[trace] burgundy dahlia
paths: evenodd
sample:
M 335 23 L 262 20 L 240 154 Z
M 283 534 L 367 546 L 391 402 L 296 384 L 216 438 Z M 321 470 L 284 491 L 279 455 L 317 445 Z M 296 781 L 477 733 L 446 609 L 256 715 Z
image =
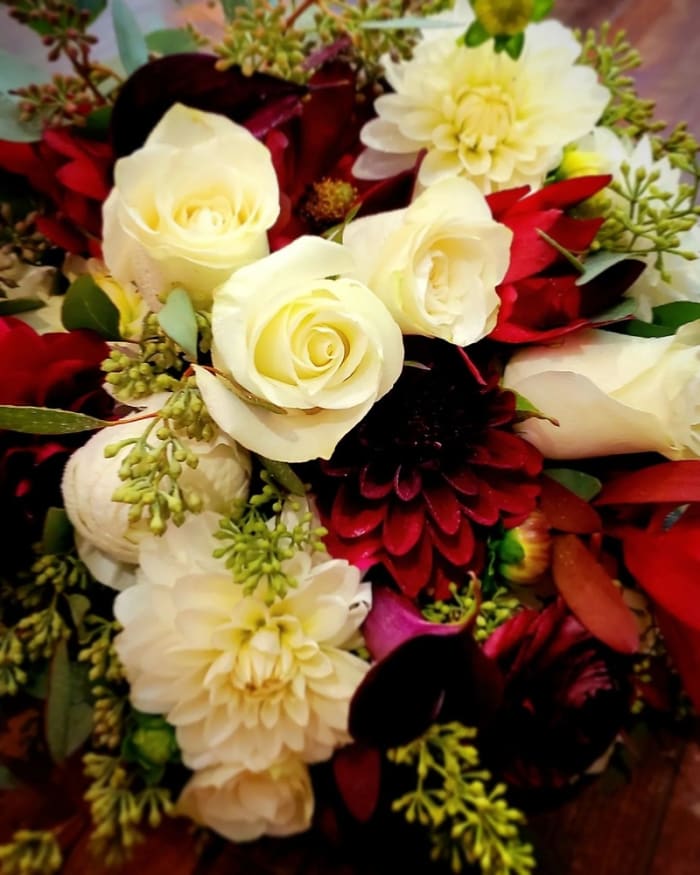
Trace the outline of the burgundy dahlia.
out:
M 485 540 L 475 536 L 478 528 L 520 524 L 534 508 L 538 492 L 535 479 L 541 468 L 540 453 L 510 430 L 516 413 L 513 394 L 499 390 L 495 375 L 481 386 L 457 348 L 444 342 L 419 338 L 406 339 L 406 366 L 395 386 L 340 443 L 332 457 L 313 478 L 329 533 L 329 551 L 361 566 L 382 563 L 405 594 L 413 598 L 424 590 L 441 598 L 447 596 L 450 581 L 461 582 L 469 570 L 477 570 L 483 558 L 477 546 Z
M 496 630 L 485 642 L 483 653 L 497 663 L 504 675 L 505 686 L 500 710 L 484 739 L 490 754 L 509 783 L 527 789 L 563 788 L 588 769 L 608 750 L 618 734 L 629 711 L 629 660 L 613 651 L 592 636 L 570 612 L 562 600 L 557 600 L 542 611 L 524 610 Z

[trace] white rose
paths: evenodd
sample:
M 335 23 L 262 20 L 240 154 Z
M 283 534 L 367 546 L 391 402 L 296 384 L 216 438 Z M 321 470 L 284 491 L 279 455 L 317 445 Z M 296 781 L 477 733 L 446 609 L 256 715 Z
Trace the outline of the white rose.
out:
M 177 805 L 177 812 L 211 829 L 234 842 L 251 841 L 263 835 L 286 836 L 305 831 L 310 826 L 314 803 L 308 768 L 297 759 L 286 759 L 264 771 L 254 772 L 228 765 L 221 765 L 196 772 L 183 790 Z
M 522 425 L 522 434 L 548 458 L 582 458 L 612 454 L 654 451 L 674 460 L 698 458 L 700 454 L 700 320 L 685 325 L 673 336 L 657 338 L 632 337 L 599 330 L 581 331 L 551 346 L 530 348 L 516 354 L 505 369 L 504 386 L 522 394 L 545 414 L 558 421 L 558 426 L 539 420 L 530 420 Z
M 219 115 L 197 111 L 177 103 L 165 114 L 142 148 L 117 162 L 115 169 L 115 185 L 104 205 L 103 255 L 111 274 L 123 285 L 134 281 L 153 309 L 158 307 L 158 298 L 176 284 L 185 287 L 198 307 L 208 307 L 213 289 L 236 269 L 268 254 L 267 230 L 274 224 L 279 212 L 278 184 L 269 151 L 241 126 Z
M 138 421 L 104 428 L 94 435 L 70 457 L 63 476 L 62 489 L 66 511 L 76 531 L 76 541 L 80 556 L 96 578 L 106 585 L 121 589 L 133 581 L 133 570 L 138 561 L 139 542 L 150 533 L 147 521 L 130 522 L 128 517 L 130 506 L 111 498 L 120 485 L 119 470 L 123 453 L 114 458 L 105 458 L 104 451 L 107 446 L 142 434 L 148 422 Z M 224 434 L 219 433 L 211 442 L 187 441 L 200 460 L 196 468 L 184 466 L 178 482 L 185 491 L 194 491 L 201 497 L 204 509 L 223 513 L 230 509 L 233 500 L 247 496 L 251 465 L 248 453 Z M 146 409 L 154 411 L 160 409 L 168 395 L 163 395 L 150 398 Z M 152 435 L 150 442 L 158 444 L 158 439 Z
M 404 364 L 401 330 L 377 296 L 357 280 L 346 278 L 356 267 L 349 249 L 317 237 L 301 237 L 283 249 L 237 272 L 215 294 L 212 316 L 213 343 L 212 352 L 214 367 L 277 411 L 241 399 L 225 381 L 196 366 L 197 381 L 210 415 L 225 432 L 243 445 L 270 458 L 291 462 L 330 457 L 338 442 L 394 384 Z
M 485 198 L 474 184 L 464 178 L 441 181 L 428 188 L 406 209 L 365 217 L 354 221 L 345 229 L 343 242 L 356 254 L 362 278 L 387 306 L 404 333 L 437 337 L 461 346 L 469 345 L 486 336 L 495 326 L 500 300 L 495 288 L 508 270 L 512 231 L 493 220 Z

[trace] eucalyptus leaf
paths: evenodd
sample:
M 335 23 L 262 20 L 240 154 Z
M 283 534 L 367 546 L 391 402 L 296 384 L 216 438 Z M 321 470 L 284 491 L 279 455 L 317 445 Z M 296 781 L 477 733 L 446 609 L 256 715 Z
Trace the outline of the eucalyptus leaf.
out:
M 81 702 L 70 707 L 66 737 L 66 756 L 70 756 L 82 746 L 87 740 L 92 732 L 93 724 L 93 707 L 87 702 Z
M 600 480 L 593 476 L 583 472 L 574 469 L 562 468 L 547 468 L 543 472 L 552 479 L 556 481 L 568 489 L 584 501 L 589 501 L 595 497 L 602 489 L 602 484 Z
M 195 312 L 190 298 L 184 288 L 175 288 L 169 294 L 162 309 L 158 312 L 158 320 L 161 327 L 166 334 L 185 351 L 194 362 L 197 358 L 197 340 L 198 332 Z
M 633 319 L 626 323 L 625 328 L 627 334 L 632 336 L 649 338 L 670 336 L 675 334 L 675 329 L 669 326 L 658 325 L 640 320 Z
M 65 295 L 62 305 L 62 319 L 64 327 L 68 330 L 79 329 L 89 329 L 94 331 L 106 340 L 116 341 L 121 339 L 119 328 L 119 311 L 109 297 L 95 282 L 90 276 L 86 275 L 77 278 L 71 285 Z
M 34 142 L 39 140 L 41 136 L 41 125 L 39 121 L 29 122 L 20 121 L 18 103 L 6 92 L 0 90 L 0 139 L 16 142 Z
M 80 413 L 58 409 L 30 406 L 0 405 L 0 428 L 30 434 L 68 434 L 95 430 L 111 424 L 107 421 L 103 420 Z
M 49 75 L 46 69 L 34 64 L 17 54 L 13 54 L 4 49 L 0 49 L 0 65 L 2 90 L 9 91 L 32 84 L 38 84 L 48 81 Z
M 130 74 L 148 62 L 148 49 L 145 38 L 142 33 L 135 15 L 124 0 L 112 0 L 111 12 L 113 25 L 120 59 L 127 74 Z
M 439 29 L 460 28 L 461 22 L 442 20 L 444 19 L 429 19 L 412 16 L 408 16 L 385 20 L 373 20 L 365 21 L 360 24 L 360 29 L 371 30 L 381 30 L 418 29 L 422 30 L 433 29 Z
M 632 298 L 624 298 L 613 306 L 595 315 L 591 320 L 591 324 L 595 325 L 598 324 L 615 322 L 625 319 L 635 313 L 637 309 L 637 302 Z
M 164 29 L 154 31 L 146 35 L 145 39 L 148 50 L 161 55 L 166 55 L 197 51 L 198 47 L 197 42 L 187 30 L 176 28 Z
M 59 507 L 49 507 L 44 522 L 42 533 L 41 549 L 44 554 L 58 554 L 67 552 L 72 549 L 74 544 L 73 527 L 64 509 Z
M 579 286 L 585 285 L 602 274 L 615 265 L 627 260 L 633 260 L 638 261 L 642 259 L 633 259 L 628 253 L 624 253 L 601 251 L 589 256 L 588 256 L 583 264 L 583 272 L 576 280 L 576 285 Z
M 35 298 L 15 298 L 11 299 L 0 299 L 0 316 L 10 316 L 43 308 L 45 306 L 44 302 Z
M 79 593 L 71 593 L 66 597 L 70 610 L 72 619 L 75 627 L 79 633 L 82 628 L 84 619 L 91 606 L 90 600 L 85 596 Z
M 48 679 L 48 694 L 46 702 L 45 721 L 45 732 L 48 749 L 53 760 L 57 763 L 63 762 L 68 754 L 68 731 L 71 707 L 71 673 L 66 641 L 62 640 L 58 644 L 50 665 Z
M 259 456 L 260 461 L 264 468 L 273 478 L 276 482 L 292 494 L 302 496 L 306 494 L 306 488 L 301 480 L 288 463 L 269 459 L 263 456 Z

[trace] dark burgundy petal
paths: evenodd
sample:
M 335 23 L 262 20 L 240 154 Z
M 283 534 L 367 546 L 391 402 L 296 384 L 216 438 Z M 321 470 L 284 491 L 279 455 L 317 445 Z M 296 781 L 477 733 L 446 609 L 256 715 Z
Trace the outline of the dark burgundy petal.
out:
M 167 110 L 177 102 L 197 109 L 222 114 L 241 124 L 255 117 L 261 106 L 265 107 L 266 118 L 280 111 L 287 115 L 294 110 L 293 99 L 300 101 L 307 89 L 299 85 L 259 73 L 247 77 L 235 66 L 224 71 L 216 70 L 217 56 L 200 53 L 183 53 L 163 57 L 143 66 L 130 76 L 121 89 L 113 110 L 111 124 L 112 143 L 116 157 L 128 155 L 142 146 L 149 134 Z
M 418 468 L 411 466 L 399 465 L 396 471 L 393 483 L 393 487 L 396 494 L 402 501 L 407 502 L 412 501 L 421 492 L 422 484 L 422 478 Z
M 414 549 L 402 556 L 395 556 L 388 553 L 383 557 L 383 561 L 399 588 L 409 597 L 415 597 L 426 587 L 431 577 L 433 562 L 433 553 L 430 541 L 426 538 L 422 538 Z
M 346 806 L 354 818 L 361 822 L 367 822 L 372 816 L 378 803 L 381 784 L 382 757 L 380 751 L 376 748 L 354 743 L 336 751 L 333 760 L 333 772 L 338 789 Z
M 359 477 L 359 488 L 361 495 L 365 498 L 372 500 L 382 499 L 389 495 L 394 487 L 394 474 L 392 469 L 387 470 L 377 465 L 373 465 L 371 462 L 361 469 Z
M 475 540 L 473 529 L 467 517 L 462 517 L 457 532 L 452 535 L 447 535 L 438 528 L 429 525 L 430 540 L 435 551 L 452 565 L 458 568 L 467 566 L 474 554 Z
M 403 556 L 413 549 L 421 538 L 425 522 L 425 517 L 422 501 L 419 499 L 412 502 L 391 501 L 387 507 L 383 531 L 383 539 L 384 545 L 389 554 L 394 557 Z
M 338 492 L 331 511 L 330 523 L 333 530 L 342 537 L 353 538 L 369 533 L 378 528 L 383 521 L 386 511 L 385 505 L 381 503 L 372 503 L 359 499 L 347 485 L 343 484 Z
M 461 506 L 454 492 L 443 481 L 431 484 L 425 484 L 423 491 L 424 498 L 431 516 L 437 527 L 448 535 L 453 535 L 458 531 L 462 518 Z

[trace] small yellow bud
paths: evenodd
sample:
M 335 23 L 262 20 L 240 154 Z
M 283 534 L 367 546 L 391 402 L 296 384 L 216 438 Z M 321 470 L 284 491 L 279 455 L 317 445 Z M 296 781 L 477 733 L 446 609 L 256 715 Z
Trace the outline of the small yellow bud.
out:
M 552 540 L 548 524 L 544 515 L 541 511 L 535 509 L 521 525 L 508 531 L 499 546 L 498 553 L 500 561 L 498 571 L 506 579 L 517 584 L 531 584 L 537 581 L 549 567 Z
M 495 35 L 513 36 L 524 31 L 531 20 L 534 10 L 534 0 L 475 0 L 473 7 L 476 17 L 490 34 Z

